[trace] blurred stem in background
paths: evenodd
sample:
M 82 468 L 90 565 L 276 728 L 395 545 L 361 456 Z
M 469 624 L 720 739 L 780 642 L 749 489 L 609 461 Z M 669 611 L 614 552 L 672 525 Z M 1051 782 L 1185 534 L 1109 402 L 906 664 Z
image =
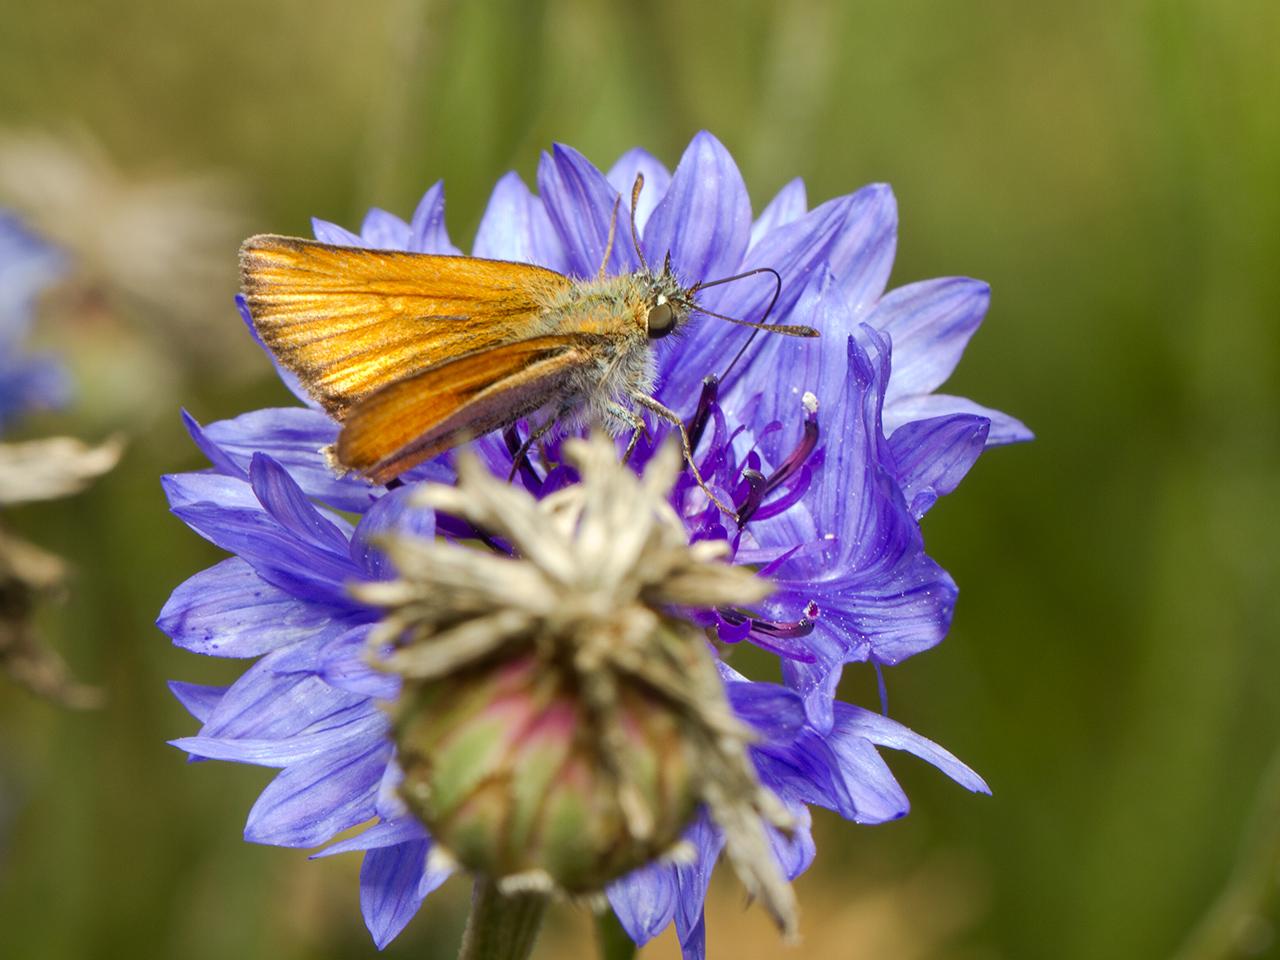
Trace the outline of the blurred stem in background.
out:
M 383 68 L 382 93 L 371 110 L 366 156 L 362 166 L 363 174 L 362 195 L 372 198 L 393 196 L 403 173 L 406 144 L 411 141 L 412 132 L 426 127 L 428 118 L 421 109 L 414 110 L 415 100 L 414 93 L 421 90 L 434 60 L 435 39 L 445 18 L 441 7 L 449 5 L 449 0 L 395 0 L 386 7 L 386 52 Z
M 1267 918 L 1280 882 L 1280 751 L 1278 747 L 1262 779 L 1254 808 L 1244 830 L 1233 870 L 1225 886 L 1175 956 L 1174 960 L 1230 960 L 1237 957 L 1262 955 L 1274 942 L 1275 932 Z

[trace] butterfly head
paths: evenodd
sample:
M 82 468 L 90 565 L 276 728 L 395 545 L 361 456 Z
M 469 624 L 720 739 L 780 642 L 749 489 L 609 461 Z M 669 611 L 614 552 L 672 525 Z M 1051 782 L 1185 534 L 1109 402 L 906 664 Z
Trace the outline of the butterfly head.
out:
M 646 332 L 650 341 L 663 338 L 681 328 L 687 321 L 691 312 L 696 309 L 691 290 L 682 286 L 667 265 L 661 274 L 651 274 L 648 279 L 645 301 L 647 305 Z

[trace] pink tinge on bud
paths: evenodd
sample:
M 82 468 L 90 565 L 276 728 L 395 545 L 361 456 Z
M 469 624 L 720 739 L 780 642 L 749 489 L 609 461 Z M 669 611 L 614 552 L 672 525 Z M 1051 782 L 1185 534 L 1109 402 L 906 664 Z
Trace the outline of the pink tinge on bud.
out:
M 606 763 L 599 744 L 602 722 L 581 699 L 571 675 L 551 668 L 532 653 L 507 662 L 472 669 L 446 680 L 407 686 L 397 712 L 396 733 L 399 761 L 406 775 L 400 792 L 441 845 L 470 870 L 496 877 L 542 872 L 557 886 L 569 892 L 596 892 L 614 878 L 670 850 L 691 818 L 697 802 L 689 753 L 681 742 L 679 717 L 653 697 L 637 689 L 621 689 L 616 708 L 619 754 L 615 763 Z M 637 836 L 637 818 L 648 828 Z

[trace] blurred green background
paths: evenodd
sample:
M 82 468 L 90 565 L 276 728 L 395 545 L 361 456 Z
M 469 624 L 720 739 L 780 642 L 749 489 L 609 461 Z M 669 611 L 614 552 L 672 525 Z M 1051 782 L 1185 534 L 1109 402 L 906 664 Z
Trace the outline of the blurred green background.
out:
M 915 805 L 906 821 L 870 829 L 819 817 L 819 861 L 800 885 L 805 942 L 785 948 L 725 875 L 713 886 L 710 957 L 903 958 L 1104 958 L 1274 956 L 1280 777 L 1267 771 L 1280 744 L 1280 594 L 1276 556 L 1280 450 L 1280 6 L 1272 0 L 893 2 L 600 3 L 518 0 L 497 3 L 119 0 L 113 4 L 9 4 L 0 33 L 0 135 L 0 171 L 31 133 L 49 134 L 73 157 L 99 152 L 97 180 L 57 214 L 66 242 L 98 271 L 43 335 L 71 351 L 81 383 L 74 409 L 30 423 L 29 433 L 131 434 L 125 462 L 86 494 L 7 516 L 16 530 L 73 560 L 72 596 L 41 620 L 50 642 L 110 698 L 100 712 L 67 713 L 0 681 L 0 956 L 19 958 L 316 958 L 373 956 L 355 894 L 358 857 L 308 863 L 304 853 L 245 845 L 240 827 L 269 770 L 186 762 L 163 742 L 195 728 L 164 688 L 167 678 L 226 683 L 241 667 L 175 651 L 152 623 L 169 590 L 218 554 L 166 513 L 157 475 L 202 465 L 177 420 L 179 403 L 206 421 L 285 399 L 233 310 L 235 242 L 252 231 L 306 233 L 311 214 L 355 226 L 371 204 L 407 216 L 428 184 L 446 179 L 452 237 L 467 247 L 494 180 L 512 167 L 531 181 L 539 150 L 560 139 L 604 166 L 638 143 L 673 165 L 694 131 L 712 129 L 738 158 L 758 208 L 790 177 L 803 175 L 814 203 L 877 179 L 892 183 L 902 212 L 894 285 L 936 275 L 968 274 L 991 281 L 994 306 L 948 389 L 1017 414 L 1039 434 L 1035 445 L 991 452 L 924 524 L 930 550 L 963 587 L 954 628 L 944 646 L 889 672 L 892 715 L 950 748 L 989 778 L 994 798 L 972 797 L 912 758 L 890 756 Z M 457 881 L 430 900 L 387 957 L 450 957 L 456 948 L 467 892 Z M 125 199 L 152 182 L 179 184 L 160 208 L 220 225 L 198 242 L 140 227 Z M 591 956 L 585 918 L 560 907 L 536 957 Z M 56 163 L 13 161 L 0 202 L 23 206 L 28 182 L 57 195 Z M 1242 890 L 1219 935 L 1187 946 L 1214 901 Z M 152 268 L 133 296 L 116 295 L 111 283 L 131 258 Z M 855 669 L 846 692 L 872 704 L 873 681 Z M 673 956 L 668 936 L 641 956 Z

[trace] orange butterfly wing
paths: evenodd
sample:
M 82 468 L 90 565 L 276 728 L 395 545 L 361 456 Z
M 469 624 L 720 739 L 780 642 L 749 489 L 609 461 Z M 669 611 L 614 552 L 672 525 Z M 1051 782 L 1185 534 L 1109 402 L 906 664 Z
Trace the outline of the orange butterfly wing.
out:
M 336 445 L 336 458 L 343 466 L 357 471 L 376 483 L 384 483 L 411 467 L 458 444 L 515 421 L 558 397 L 566 398 L 575 374 L 593 361 L 583 335 L 539 337 L 499 346 L 426 369 L 382 388 L 349 411 Z
M 269 349 L 338 420 L 365 397 L 419 371 L 470 354 L 539 335 L 538 320 L 547 305 L 573 285 L 566 276 L 533 265 L 481 259 L 354 248 L 264 234 L 249 239 L 242 245 L 240 257 L 243 290 L 256 331 Z

